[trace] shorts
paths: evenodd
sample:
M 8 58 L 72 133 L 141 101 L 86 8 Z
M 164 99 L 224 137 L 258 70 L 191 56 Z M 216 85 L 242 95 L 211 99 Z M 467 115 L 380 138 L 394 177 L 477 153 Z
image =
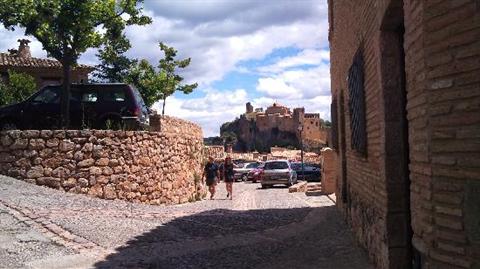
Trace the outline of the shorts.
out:
M 227 175 L 224 181 L 227 183 L 233 183 L 234 181 L 234 177 L 233 176 L 229 176 Z
M 208 186 L 212 186 L 216 185 L 216 178 L 207 178 L 206 181 L 206 185 Z

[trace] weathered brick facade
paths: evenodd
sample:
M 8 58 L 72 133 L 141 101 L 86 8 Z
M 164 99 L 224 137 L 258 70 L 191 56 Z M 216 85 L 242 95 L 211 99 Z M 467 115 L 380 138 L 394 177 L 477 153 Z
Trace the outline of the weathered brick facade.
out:
M 367 0 L 361 1 L 329 0 L 332 94 L 334 102 L 336 135 L 338 160 L 337 202 L 356 234 L 358 240 L 367 249 L 372 260 L 378 268 L 480 268 L 480 29 L 480 2 L 475 0 L 403 0 Z M 366 148 L 364 153 L 354 148 L 352 138 L 360 135 L 353 119 L 358 110 L 356 97 L 350 96 L 352 85 L 360 81 L 364 89 L 365 114 L 364 120 L 366 128 Z M 357 54 L 362 56 L 360 67 L 362 80 L 353 81 L 352 64 Z

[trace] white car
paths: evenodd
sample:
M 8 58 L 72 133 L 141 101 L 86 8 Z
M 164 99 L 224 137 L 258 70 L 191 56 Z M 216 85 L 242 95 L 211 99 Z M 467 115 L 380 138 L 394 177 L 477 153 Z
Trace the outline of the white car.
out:
M 297 183 L 297 173 L 293 170 L 289 161 L 287 160 L 272 160 L 266 162 L 262 173 L 260 178 L 262 188 L 266 188 L 273 185 L 278 184 L 284 184 L 290 186 Z

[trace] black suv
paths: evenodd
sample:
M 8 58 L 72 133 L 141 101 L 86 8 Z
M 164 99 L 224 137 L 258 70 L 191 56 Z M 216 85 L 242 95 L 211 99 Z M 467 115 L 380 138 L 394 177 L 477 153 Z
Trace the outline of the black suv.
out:
M 138 129 L 149 125 L 149 110 L 145 104 L 139 92 L 131 85 L 117 83 L 119 84 L 71 84 L 70 112 L 70 129 L 119 129 L 123 128 L 134 129 Z M 0 129 L 53 129 L 60 128 L 60 104 L 61 86 L 46 86 L 21 103 L 0 108 Z

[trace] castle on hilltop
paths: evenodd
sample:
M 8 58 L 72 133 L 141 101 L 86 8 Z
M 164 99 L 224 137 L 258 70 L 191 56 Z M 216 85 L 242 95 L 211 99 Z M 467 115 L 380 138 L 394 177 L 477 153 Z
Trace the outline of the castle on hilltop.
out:
M 302 140 L 305 146 L 312 146 L 321 147 L 327 144 L 327 132 L 319 113 L 305 113 L 305 108 L 294 108 L 293 112 L 287 107 L 275 102 L 264 111 L 263 108 L 254 108 L 249 101 L 246 105 L 246 112 L 240 116 L 240 118 L 229 124 L 222 126 L 220 133 L 231 132 L 236 133 L 237 143 L 234 148 L 240 151 L 251 151 L 255 150 L 264 151 L 268 151 L 271 146 L 291 146 L 299 148 Z

